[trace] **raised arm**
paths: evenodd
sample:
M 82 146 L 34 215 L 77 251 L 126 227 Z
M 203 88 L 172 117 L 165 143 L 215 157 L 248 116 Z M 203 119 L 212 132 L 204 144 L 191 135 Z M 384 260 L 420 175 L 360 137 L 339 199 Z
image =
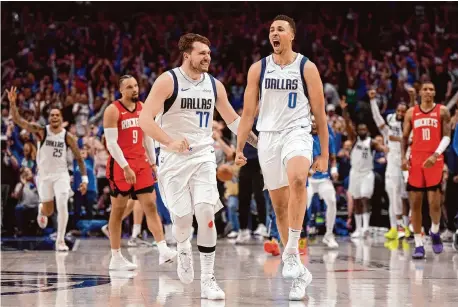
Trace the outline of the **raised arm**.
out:
M 376 94 L 375 90 L 371 90 L 367 93 L 370 99 L 370 105 L 372 113 L 373 118 L 375 123 L 386 140 L 386 138 L 388 138 L 389 129 L 380 113 L 380 112 L 379 108 L 377 104 L 377 100 L 375 98 Z
M 226 90 L 223 84 L 218 80 L 216 80 L 217 95 L 216 108 L 223 119 L 226 123 L 228 127 L 233 133 L 237 135 L 241 119 L 239 115 L 235 111 L 229 102 Z M 246 142 L 256 148 L 257 142 L 257 136 L 251 131 L 250 131 Z
M 174 89 L 173 81 L 167 73 L 163 73 L 154 83 L 150 92 L 146 100 L 139 118 L 139 123 L 141 128 L 146 135 L 164 145 L 173 151 L 183 152 L 189 150 L 189 144 L 186 139 L 175 141 L 161 129 L 154 119 L 157 114 L 164 108 L 164 102 L 173 95 L 173 87 Z
M 403 126 L 403 136 L 401 144 L 401 148 L 402 166 L 404 170 L 408 170 L 408 164 L 406 156 L 406 154 L 408 147 L 409 142 L 409 138 L 412 128 L 411 123 L 413 111 L 413 107 L 411 107 L 406 113 Z
M 82 182 L 79 188 L 80 191 L 83 195 L 86 194 L 88 181 L 87 172 L 86 168 L 85 163 L 82 157 L 75 138 L 72 134 L 68 133 L 67 133 L 66 137 L 66 141 L 73 154 L 73 155 L 77 162 L 81 173 L 82 178 Z
M 248 72 L 247 81 L 247 85 L 245 89 L 243 111 L 237 131 L 237 144 L 236 155 L 243 157 L 243 150 L 253 126 L 257 108 L 259 97 L 259 84 L 261 69 L 261 63 L 262 62 L 258 61 L 251 66 Z
M 329 134 L 325 109 L 323 86 L 318 70 L 315 64 L 308 60 L 304 66 L 304 78 L 307 85 L 307 89 L 309 94 L 312 112 L 315 118 L 317 129 L 321 150 L 321 156 L 325 158 L 327 163 L 329 155 Z M 327 171 L 327 164 L 326 169 Z
M 19 112 L 16 104 L 17 98 L 16 87 L 11 87 L 10 91 L 6 90 L 10 104 L 10 111 L 12 116 L 13 122 L 22 128 L 32 133 L 36 133 L 37 134 L 42 138 L 44 137 L 44 127 L 41 126 L 35 123 L 29 122 L 27 121 L 19 115 Z
M 345 121 L 345 125 L 346 127 L 348 140 L 350 140 L 353 144 L 356 140 L 356 134 L 355 129 L 349 115 L 347 108 L 348 105 L 345 100 L 346 100 L 344 96 L 340 102 L 340 104 L 342 111 L 342 115 Z

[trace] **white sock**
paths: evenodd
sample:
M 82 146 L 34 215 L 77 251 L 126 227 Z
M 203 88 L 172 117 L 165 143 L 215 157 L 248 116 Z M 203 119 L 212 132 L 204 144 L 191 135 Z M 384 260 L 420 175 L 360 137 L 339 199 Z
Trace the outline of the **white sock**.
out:
M 177 250 L 184 250 L 182 249 L 191 250 L 192 248 L 191 243 L 188 239 L 183 242 L 178 242 L 177 245 Z
M 422 235 L 420 234 L 414 234 L 415 245 L 416 247 L 423 246 L 423 244 Z
M 369 230 L 370 215 L 372 214 L 368 212 L 364 212 L 366 213 L 363 213 L 363 229 L 367 230 L 368 228 Z
M 136 238 L 141 232 L 141 224 L 135 224 L 133 225 L 132 238 Z
M 432 223 L 431 228 L 431 232 L 435 234 L 437 234 L 439 231 L 439 224 L 436 224 Z
M 207 253 L 202 253 L 201 251 L 200 255 L 201 269 L 201 279 L 207 278 L 211 278 L 214 274 L 214 268 L 215 252 Z
M 118 258 L 122 257 L 121 250 L 119 249 L 111 249 L 112 255 L 112 257 L 117 258 Z
M 300 236 L 301 230 L 297 230 L 289 228 L 289 231 L 287 244 L 285 248 L 285 252 L 292 253 L 290 254 L 294 254 L 298 253 L 298 242 L 300 238 Z
M 162 241 L 158 242 L 157 243 L 158 249 L 160 254 L 162 254 L 166 252 L 167 250 L 167 245 L 165 240 Z
M 56 242 L 65 242 L 65 235 L 69 216 L 68 209 L 68 193 L 62 193 L 56 196 L 57 219 L 58 225 Z
M 362 215 L 360 214 L 355 214 L 355 218 L 356 230 L 358 230 L 362 228 Z

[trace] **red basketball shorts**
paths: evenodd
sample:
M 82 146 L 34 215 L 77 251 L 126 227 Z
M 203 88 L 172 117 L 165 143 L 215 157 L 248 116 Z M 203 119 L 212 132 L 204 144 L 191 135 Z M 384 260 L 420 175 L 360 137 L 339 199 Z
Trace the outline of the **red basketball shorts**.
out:
M 436 163 L 430 168 L 424 168 L 423 166 L 424 162 L 434 153 L 426 152 L 413 152 L 410 157 L 410 165 L 408 181 L 408 190 L 425 189 L 429 189 L 440 188 L 441 183 L 444 164 L 444 159 L 442 155 L 438 157 Z
M 134 172 L 136 176 L 136 183 L 132 185 L 127 183 L 124 175 L 124 170 L 110 157 L 109 166 L 107 169 L 107 178 L 109 179 L 111 191 L 111 195 L 115 197 L 120 194 L 124 196 L 131 194 L 132 198 L 136 200 L 136 195 L 145 193 L 149 193 L 153 192 L 154 188 L 155 180 L 153 177 L 153 173 L 151 168 L 147 161 L 143 162 L 144 161 L 139 162 L 138 160 L 132 161 L 128 161 L 131 168 Z

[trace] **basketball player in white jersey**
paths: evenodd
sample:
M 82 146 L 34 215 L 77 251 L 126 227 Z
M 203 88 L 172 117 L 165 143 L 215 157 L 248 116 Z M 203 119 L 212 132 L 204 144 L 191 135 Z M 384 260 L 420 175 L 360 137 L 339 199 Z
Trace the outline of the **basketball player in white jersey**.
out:
M 356 228 L 351 238 L 359 238 L 368 233 L 370 221 L 369 202 L 373 194 L 374 188 L 373 155 L 372 153 L 374 149 L 378 151 L 383 151 L 386 149 L 368 136 L 369 132 L 366 124 L 362 123 L 358 123 L 356 131 L 346 108 L 348 105 L 343 99 L 340 103 L 343 112 L 343 116 L 346 122 L 348 140 L 352 142 L 353 146 L 350 157 L 351 168 L 349 176 L 349 193 L 352 195 L 354 206 Z
M 408 211 L 403 217 L 403 201 L 407 200 L 408 196 L 405 190 L 405 185 L 403 177 L 403 173 L 401 168 L 402 160 L 401 154 L 402 126 L 407 109 L 407 105 L 402 103 L 398 104 L 395 114 L 388 115 L 386 123 L 381 114 L 375 98 L 376 93 L 375 90 L 370 90 L 368 93 L 370 100 L 371 109 L 374 121 L 382 134 L 388 146 L 387 163 L 387 167 L 385 175 L 385 186 L 389 201 L 389 207 L 390 229 L 385 235 L 386 239 L 397 240 L 399 235 L 398 230 L 404 233 L 406 237 L 410 237 L 410 231 L 408 227 L 409 222 Z
M 67 165 L 67 152 L 69 148 L 76 159 L 82 175 L 82 182 L 79 189 L 83 195 L 86 193 L 88 181 L 85 164 L 80 154 L 80 151 L 74 137 L 63 128 L 62 123 L 62 115 L 60 110 L 56 108 L 52 108 L 49 115 L 49 125 L 42 127 L 37 124 L 28 122 L 20 116 L 16 104 L 17 97 L 16 88 L 12 87 L 10 91 L 7 90 L 8 97 L 10 104 L 10 110 L 13 120 L 17 125 L 26 130 L 39 136 L 37 161 L 38 177 L 37 184 L 40 201 L 37 220 L 39 226 L 43 229 L 47 226 L 48 217 L 53 214 L 54 206 L 54 197 L 56 200 L 56 206 L 58 214 L 58 226 L 56 243 L 55 247 L 57 251 L 68 251 L 69 249 L 65 242 L 65 235 L 68 219 L 68 202 L 70 190 L 70 177 Z
M 214 263 L 217 234 L 214 223 L 214 216 L 222 207 L 217 189 L 215 153 L 212 145 L 214 141 L 212 137 L 212 121 L 215 106 L 232 132 L 236 133 L 240 118 L 229 103 L 224 85 L 207 73 L 210 62 L 210 43 L 208 39 L 196 34 L 188 33 L 179 39 L 179 48 L 183 58 L 182 65 L 161 75 L 155 82 L 145 103 L 144 109 L 140 116 L 140 126 L 146 134 L 161 144 L 158 169 L 158 181 L 161 195 L 170 212 L 173 223 L 173 234 L 177 242 L 178 258 L 177 274 L 182 282 L 188 284 L 194 280 L 191 243 L 189 239 L 192 229 L 193 213 L 198 223 L 197 243 L 200 254 L 201 268 L 201 297 L 209 299 L 225 299 L 225 294 L 219 287 L 214 276 Z M 256 137 L 252 133 L 251 144 L 255 145 Z
M 306 210 L 307 198 L 306 182 L 310 167 L 315 171 L 324 172 L 328 170 L 329 150 L 329 136 L 324 105 L 323 85 L 316 65 L 300 54 L 291 50 L 296 31 L 294 20 L 287 16 L 279 15 L 274 20 L 270 28 L 269 37 L 274 53 L 251 66 L 249 70 L 242 119 L 239 127 L 237 144 L 236 163 L 242 166 L 246 161 L 243 152 L 245 141 L 252 127 L 259 100 L 260 110 L 256 128 L 260 132 L 258 148 L 259 160 L 264 177 L 265 185 L 269 191 L 277 218 L 277 222 L 283 244 L 285 248 L 282 258 L 284 264 L 282 277 L 294 279 L 289 296 L 290 300 L 300 300 L 304 298 L 306 288 L 312 280 L 312 275 L 300 261 L 298 247 L 298 243 Z M 311 135 L 311 108 L 317 124 L 317 133 L 320 141 L 321 153 L 312 164 L 313 139 Z

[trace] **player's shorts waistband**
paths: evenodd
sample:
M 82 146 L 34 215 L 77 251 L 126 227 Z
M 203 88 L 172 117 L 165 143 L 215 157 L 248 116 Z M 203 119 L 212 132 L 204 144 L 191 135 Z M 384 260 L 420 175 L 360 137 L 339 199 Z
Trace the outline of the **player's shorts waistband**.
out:
M 259 131 L 260 135 L 261 133 L 280 134 L 287 132 L 298 129 L 306 129 L 308 133 L 309 131 L 310 133 L 309 127 L 310 129 L 311 125 L 297 125 L 299 126 L 295 126 L 287 128 L 280 130 L 263 130 Z

